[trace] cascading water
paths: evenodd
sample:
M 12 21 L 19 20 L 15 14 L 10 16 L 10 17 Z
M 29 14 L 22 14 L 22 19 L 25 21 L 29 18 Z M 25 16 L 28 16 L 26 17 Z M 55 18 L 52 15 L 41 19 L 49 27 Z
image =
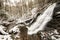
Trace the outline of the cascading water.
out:
M 17 4 L 19 4 L 21 8 L 20 8 L 22 10 L 20 11 L 22 13 L 22 16 L 24 16 L 24 17 L 22 17 L 23 19 L 22 20 L 19 20 L 17 19 L 18 22 L 15 23 L 20 25 L 17 25 L 10 29 L 8 33 L 3 30 L 4 28 L 1 28 L 2 31 L 0 31 L 1 33 L 3 33 L 3 34 L 8 34 L 3 36 L 2 36 L 2 39 L 4 37 L 5 39 L 6 40 L 6 38 L 8 38 L 8 40 L 12 39 L 10 38 L 9 32 L 13 31 L 13 32 L 19 32 L 20 30 L 19 29 L 21 25 L 19 23 L 24 23 L 26 24 L 29 25 L 30 23 L 32 23 L 30 26 L 30 27 L 27 27 L 28 28 L 28 35 L 33 35 L 33 34 L 36 34 L 38 31 L 44 30 L 45 27 L 45 28 L 49 21 L 52 19 L 53 11 L 56 5 L 56 3 L 53 4 L 54 4 L 48 7 L 42 14 L 42 15 L 40 15 L 38 17 L 36 17 L 37 13 L 36 11 L 39 9 L 36 9 L 36 6 L 34 8 L 33 5 L 36 3 L 34 1 L 36 1 L 36 0 L 27 0 L 27 1 L 26 0 L 7 0 L 7 2 L 4 2 L 4 5 L 7 5 L 13 7 L 15 6 L 17 9 L 18 5 Z M 23 15 L 26 12 L 27 14 L 32 13 L 32 15 L 30 19 L 25 19 L 25 16 Z M 34 21 L 34 23 L 31 22 L 34 20 L 34 18 L 37 18 L 36 21 Z M 32 19 L 32 21 L 25 23 L 27 21 L 31 19 Z M 29 4 L 32 4 L 32 5 L 29 5 Z M 11 9 L 9 10 L 11 12 Z M 29 6 L 31 6 L 30 8 Z M 27 16 L 27 18 L 29 17 Z M 60 13 L 60 12 L 57 12 Z M 24 3 L 26 3 L 24 4 Z M 26 6 L 26 8 L 25 7 Z M 18 10 L 19 11 L 19 9 Z M 7 37 L 5 38 L 5 37 Z M 37 3 L 38 3 L 38 2 Z M 20 3 L 20 4 L 19 3 Z M 25 5 L 25 6 L 24 5 Z M 38 7 L 38 6 L 37 6 Z M 26 9 L 26 10 L 25 9 Z M 16 10 L 17 11 L 17 10 Z M 12 12 L 13 13 L 13 12 Z M 13 17 L 14 18 L 14 17 Z M 20 19 L 21 19 L 21 18 Z M 0 35 L 1 36 L 1 35 Z M 9 37 L 9 38 L 8 38 Z
M 26 27 L 28 28 L 28 33 L 29 35 L 36 34 L 38 31 L 43 30 L 44 30 L 46 24 L 52 19 L 53 11 L 56 5 L 56 3 L 54 3 L 54 4 L 48 7 L 42 15 L 38 16 L 36 22 L 34 22 L 30 27 Z

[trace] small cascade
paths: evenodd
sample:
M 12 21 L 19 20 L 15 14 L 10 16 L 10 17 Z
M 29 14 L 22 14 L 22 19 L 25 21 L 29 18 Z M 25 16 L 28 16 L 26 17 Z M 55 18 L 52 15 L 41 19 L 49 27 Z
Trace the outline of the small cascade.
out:
M 34 22 L 30 27 L 26 27 L 28 28 L 28 34 L 30 35 L 35 34 L 39 31 L 42 30 L 44 30 L 46 24 L 52 19 L 53 11 L 56 5 L 56 3 L 54 3 L 54 4 L 48 7 L 43 14 L 37 17 L 36 22 Z

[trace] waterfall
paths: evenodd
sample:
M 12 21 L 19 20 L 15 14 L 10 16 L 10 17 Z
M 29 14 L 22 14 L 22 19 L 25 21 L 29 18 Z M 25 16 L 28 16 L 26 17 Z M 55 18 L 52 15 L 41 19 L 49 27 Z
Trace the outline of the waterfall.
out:
M 36 34 L 38 31 L 43 30 L 44 30 L 46 24 L 52 19 L 53 11 L 56 5 L 56 3 L 55 3 L 51 5 L 43 12 L 43 14 L 38 16 L 35 22 L 29 27 L 27 27 L 28 29 L 28 33 L 29 35 Z

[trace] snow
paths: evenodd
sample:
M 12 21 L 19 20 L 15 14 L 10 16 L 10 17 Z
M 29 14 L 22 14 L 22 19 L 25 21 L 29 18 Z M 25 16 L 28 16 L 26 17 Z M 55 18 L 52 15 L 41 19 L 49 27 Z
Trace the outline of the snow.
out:
M 28 20 L 32 19 L 32 21 L 34 17 L 35 18 L 36 17 L 38 8 L 36 7 L 37 8 L 33 8 L 31 11 L 32 15 L 31 16 L 27 16 L 26 18 L 26 15 L 22 15 L 24 16 L 18 19 L 15 20 L 17 21 L 16 24 L 21 23 L 23 23 Z
M 55 40 L 57 39 L 53 36 L 50 37 L 54 40 Z
M 16 32 L 20 32 L 18 27 L 20 26 L 18 25 L 16 26 L 15 26 L 11 29 L 8 31 L 11 32 L 13 31 L 15 33 Z
M 10 36 L 12 35 L 0 35 L 0 40 L 12 40 L 12 38 Z
M 52 40 L 60 40 L 60 35 L 51 36 Z M 58 37 L 58 38 L 55 38 Z M 55 36 L 57 36 L 55 37 Z
M 5 27 L 1 25 L 0 26 L 0 31 L 1 33 L 7 35 L 5 34 L 9 34 L 8 33 L 4 31 Z
M 56 13 L 59 14 L 60 14 L 60 10 L 59 12 Z
M 59 34 L 57 30 L 54 30 L 54 33 Z
M 32 16 L 31 17 L 35 18 L 37 14 L 38 10 L 38 8 L 36 7 L 31 10 Z
M 28 29 L 28 33 L 29 35 L 36 34 L 38 31 L 43 30 L 44 30 L 45 26 L 47 23 L 48 22 L 52 19 L 52 17 L 53 11 L 56 5 L 56 3 L 54 3 L 54 4 L 48 7 L 44 13 L 37 18 L 36 22 L 29 27 L 27 27 Z
M 0 35 L 0 40 L 12 40 L 11 36 L 13 36 L 4 31 L 4 29 L 5 27 L 1 25 L 0 26 L 0 32 L 5 35 Z M 15 34 L 15 32 L 20 32 L 18 26 L 15 26 L 15 27 L 9 30 L 9 32 L 13 31 Z M 18 38 L 20 37 L 19 34 L 19 33 L 18 33 L 13 37 Z
M 14 34 L 14 38 L 20 38 L 20 32 L 19 27 L 20 29 L 19 25 L 17 25 L 15 26 L 9 30 L 10 34 L 12 32 L 17 34 Z

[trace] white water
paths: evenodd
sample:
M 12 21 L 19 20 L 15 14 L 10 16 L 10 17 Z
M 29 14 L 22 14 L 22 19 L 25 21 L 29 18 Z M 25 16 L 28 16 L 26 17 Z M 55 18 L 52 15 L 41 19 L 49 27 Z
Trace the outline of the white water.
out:
M 50 6 L 46 9 L 44 13 L 37 18 L 36 22 L 29 27 L 27 27 L 28 29 L 28 33 L 29 35 L 36 34 L 38 31 L 43 30 L 44 30 L 45 26 L 47 23 L 48 22 L 52 19 L 52 17 L 53 11 L 56 5 L 56 3 L 54 3 L 54 4 Z

